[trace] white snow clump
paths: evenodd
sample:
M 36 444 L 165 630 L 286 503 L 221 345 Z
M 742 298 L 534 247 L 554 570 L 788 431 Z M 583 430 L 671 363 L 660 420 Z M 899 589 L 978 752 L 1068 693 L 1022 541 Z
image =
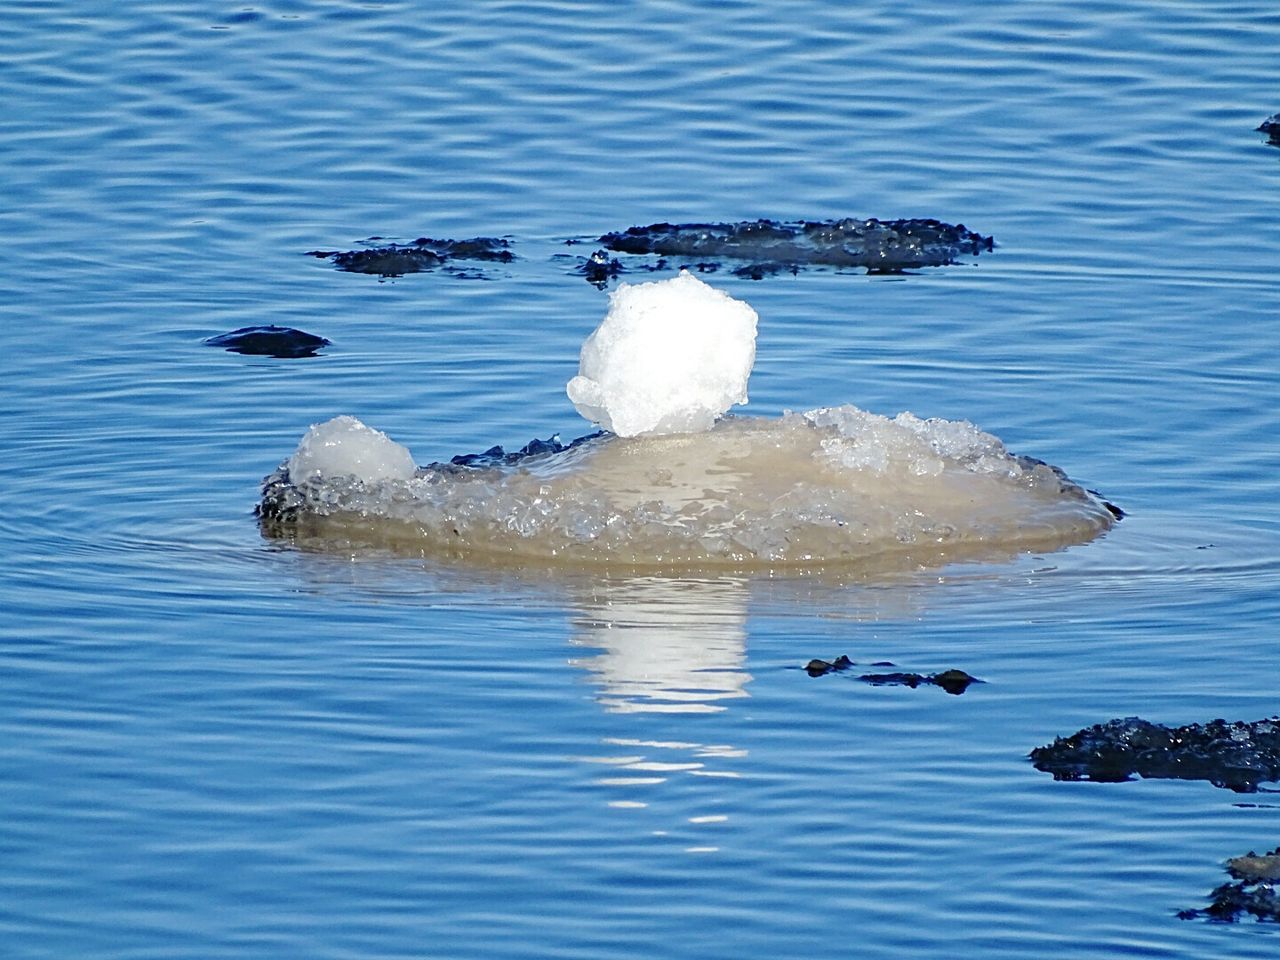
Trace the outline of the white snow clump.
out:
M 581 415 L 622 437 L 706 432 L 731 405 L 747 403 L 747 382 L 754 362 L 757 314 L 750 306 L 682 271 L 676 278 L 634 285 L 623 283 L 611 294 L 608 314 L 581 347 L 579 374 L 567 382 L 567 394 Z
M 287 464 L 290 479 L 296 484 L 314 478 L 352 477 L 364 483 L 373 483 L 384 480 L 406 480 L 413 477 L 417 467 L 409 450 L 391 439 L 384 433 L 367 426 L 355 417 L 344 415 L 310 427 Z

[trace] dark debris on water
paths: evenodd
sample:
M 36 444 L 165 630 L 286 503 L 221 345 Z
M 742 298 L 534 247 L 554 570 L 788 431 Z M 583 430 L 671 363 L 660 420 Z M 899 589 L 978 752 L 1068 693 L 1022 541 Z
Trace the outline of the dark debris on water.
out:
M 597 250 L 586 258 L 579 258 L 579 264 L 574 272 L 582 276 L 590 283 L 600 289 L 606 287 L 610 281 L 618 277 L 625 272 L 625 266 L 616 258 L 610 256 L 607 250 Z
M 1225 868 L 1234 881 L 1222 884 L 1211 891 L 1209 904 L 1205 908 L 1182 910 L 1176 916 L 1185 920 L 1201 918 L 1222 922 L 1235 922 L 1250 915 L 1260 921 L 1280 922 L 1280 900 L 1273 885 L 1280 880 L 1280 846 L 1268 853 L 1259 855 L 1253 852 L 1226 861 Z
M 1280 146 L 1280 113 L 1271 116 L 1265 120 L 1256 130 L 1267 134 L 1269 144 Z
M 702 274 L 718 273 L 723 265 L 719 260 L 679 261 L 673 264 L 664 256 L 654 260 L 632 260 L 626 263 L 616 257 L 611 256 L 608 250 L 601 249 L 594 252 L 588 257 L 574 257 L 576 265 L 572 271 L 599 289 L 605 289 L 611 281 L 627 273 L 639 271 L 653 273 L 665 271 L 672 267 Z M 797 275 L 803 267 L 799 264 L 773 261 L 761 263 L 755 262 L 732 268 L 729 273 L 738 277 L 757 280 L 784 273 Z
M 557 434 L 545 440 L 535 438 L 516 451 L 508 452 L 500 445 L 496 445 L 480 453 L 456 455 L 447 463 L 432 463 L 425 469 L 440 471 L 444 470 L 452 472 L 451 468 L 486 468 L 515 465 L 532 458 L 561 453 L 603 436 L 604 431 L 596 431 L 590 434 L 576 438 L 568 443 L 563 443 Z
M 1208 781 L 1218 787 L 1240 792 L 1255 792 L 1260 783 L 1280 780 L 1280 717 L 1250 722 L 1215 719 L 1205 723 L 1171 727 L 1132 717 L 1096 724 L 1031 751 L 1030 758 L 1035 767 L 1061 781 L 1123 782 L 1138 777 Z
M 483 261 L 508 263 L 514 259 L 508 239 L 480 237 L 461 240 L 420 237 L 408 244 L 381 244 L 348 251 L 313 250 L 308 252 L 309 256 L 329 260 L 341 270 L 392 278 L 444 266 L 454 260 Z M 372 244 L 384 238 L 372 237 L 364 242 Z
M 841 219 L 781 221 L 762 219 L 751 221 L 639 225 L 605 234 L 591 242 L 603 245 L 588 257 L 574 257 L 573 271 L 601 289 L 627 271 L 664 271 L 670 265 L 704 274 L 724 269 L 736 276 L 758 280 L 779 274 L 796 274 L 808 267 L 861 268 L 873 273 L 898 273 L 916 268 L 942 266 L 995 249 L 994 239 L 964 227 L 926 218 L 888 220 L 845 218 Z M 331 261 L 339 270 L 391 278 L 440 268 L 457 276 L 484 278 L 484 273 L 453 266 L 454 261 L 509 262 L 515 259 L 509 239 L 481 237 L 460 240 L 420 237 L 406 244 L 375 235 L 353 250 L 311 250 L 307 255 Z M 615 253 L 656 257 L 646 262 L 622 261 Z
M 898 685 L 914 688 L 924 685 L 938 686 L 949 694 L 958 695 L 964 693 L 971 684 L 983 682 L 961 670 L 951 669 L 928 675 L 910 672 L 867 673 L 856 676 L 857 680 L 876 686 Z M 811 659 L 804 668 L 811 678 L 833 673 L 844 672 L 857 665 L 844 654 L 831 661 Z M 890 667 L 895 665 L 888 662 L 877 662 L 870 666 Z
M 755 279 L 782 273 L 794 273 L 804 266 L 860 267 L 872 272 L 897 273 L 910 269 L 951 264 L 963 256 L 974 256 L 994 249 L 994 238 L 934 219 L 904 219 L 890 220 L 848 218 L 816 221 L 778 221 L 763 219 L 752 221 L 675 224 L 662 222 L 606 234 L 597 239 L 607 250 L 634 255 L 653 255 L 698 261 L 703 270 L 723 258 L 748 262 L 732 270 L 735 275 Z
M 230 352 L 248 355 L 257 355 L 288 359 L 316 356 L 320 349 L 331 344 L 329 339 L 293 328 L 273 325 L 246 327 L 208 338 L 204 341 L 207 345 L 221 347 Z

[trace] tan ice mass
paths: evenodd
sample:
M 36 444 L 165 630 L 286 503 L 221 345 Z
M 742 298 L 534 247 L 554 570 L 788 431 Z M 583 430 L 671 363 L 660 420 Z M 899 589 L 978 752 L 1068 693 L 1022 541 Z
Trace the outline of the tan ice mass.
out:
M 1116 522 L 1109 507 L 1045 463 L 1009 454 L 999 440 L 963 421 L 923 420 L 906 413 L 891 419 L 847 406 L 773 418 L 728 417 L 704 433 L 628 439 L 605 435 L 560 452 L 530 456 L 508 465 L 467 467 L 442 464 L 420 469 L 412 478 L 364 482 L 352 477 L 314 477 L 294 486 L 285 467 L 267 479 L 261 511 L 270 532 L 345 547 L 355 544 L 454 557 L 477 562 L 672 568 L 732 567 L 742 569 L 843 564 L 897 569 L 1052 550 L 1093 539 Z

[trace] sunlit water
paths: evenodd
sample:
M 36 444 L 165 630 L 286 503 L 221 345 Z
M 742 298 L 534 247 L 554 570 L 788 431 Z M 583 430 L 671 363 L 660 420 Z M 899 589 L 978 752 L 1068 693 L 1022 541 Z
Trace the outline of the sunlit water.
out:
M 0 21 L 0 276 L 6 436 L 0 757 L 0 954 L 16 957 L 1116 957 L 1273 957 L 1277 928 L 1176 920 L 1224 879 L 1223 859 L 1280 844 L 1274 794 L 1236 795 L 1201 782 L 1057 783 L 1027 763 L 1027 750 L 1089 724 L 1134 713 L 1165 724 L 1275 714 L 1280 577 L 1276 336 L 1280 151 L 1253 129 L 1278 108 L 1280 17 L 1265 3 L 948 5 L 469 3 L 128 4 L 10 3 Z M 723 272 L 703 277 L 752 304 L 761 318 L 748 415 L 855 403 L 868 412 L 968 420 L 1121 505 L 1130 515 L 1099 540 L 1062 551 L 915 571 L 633 576 L 479 567 L 355 545 L 344 551 L 264 537 L 252 514 L 261 482 L 312 423 L 351 413 L 410 445 L 420 463 L 587 429 L 563 392 L 606 296 L 572 272 L 588 238 L 635 224 L 762 217 L 936 217 L 995 237 L 996 249 L 971 262 L 889 278 L 833 269 L 752 281 Z M 509 236 L 516 261 L 380 281 L 305 255 L 375 237 Z M 805 661 L 839 655 L 923 673 L 956 667 L 986 681 L 961 696 L 805 674 Z M 294 325 L 334 342 L 310 360 L 241 356 L 201 343 L 239 326 Z

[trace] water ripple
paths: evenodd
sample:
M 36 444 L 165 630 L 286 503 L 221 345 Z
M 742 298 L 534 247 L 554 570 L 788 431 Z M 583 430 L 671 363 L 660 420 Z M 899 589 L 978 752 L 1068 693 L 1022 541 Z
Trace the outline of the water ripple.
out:
M 1275 931 L 1174 920 L 1219 881 L 1223 858 L 1275 845 L 1275 808 L 1236 806 L 1195 783 L 1055 784 L 1024 760 L 1030 747 L 1114 715 L 1181 723 L 1273 713 L 1277 503 L 1274 210 L 1280 155 L 1254 128 L 1275 110 L 1276 11 L 1261 3 L 1139 4 L 1115 0 L 1017 5 L 615 4 L 568 0 L 431 5 L 263 0 L 234 5 L 18 0 L 0 21 L 1 337 L 6 446 L 0 720 L 1 940 L 14 957 L 446 956 L 845 956 L 854 929 L 863 955 L 1271 957 Z M 750 414 L 851 403 L 877 413 L 967 418 L 1021 452 L 1058 464 L 1131 514 L 1103 540 L 1058 555 L 868 579 L 825 573 L 679 580 L 450 569 L 418 557 L 308 553 L 263 542 L 250 514 L 260 482 L 311 423 L 350 412 L 433 460 L 585 428 L 563 395 L 582 339 L 604 314 L 605 297 L 554 259 L 566 240 L 658 221 L 936 217 L 996 237 L 998 252 L 979 263 L 887 279 L 840 272 L 761 280 L 709 275 L 762 317 Z M 433 271 L 381 284 L 305 257 L 373 237 L 510 235 L 518 259 L 484 283 Z M 839 655 L 925 673 L 956 667 L 988 681 L 960 698 L 807 677 L 804 661 Z M 299 327 L 334 341 L 313 361 L 234 356 L 201 343 L 219 332 L 270 324 Z

